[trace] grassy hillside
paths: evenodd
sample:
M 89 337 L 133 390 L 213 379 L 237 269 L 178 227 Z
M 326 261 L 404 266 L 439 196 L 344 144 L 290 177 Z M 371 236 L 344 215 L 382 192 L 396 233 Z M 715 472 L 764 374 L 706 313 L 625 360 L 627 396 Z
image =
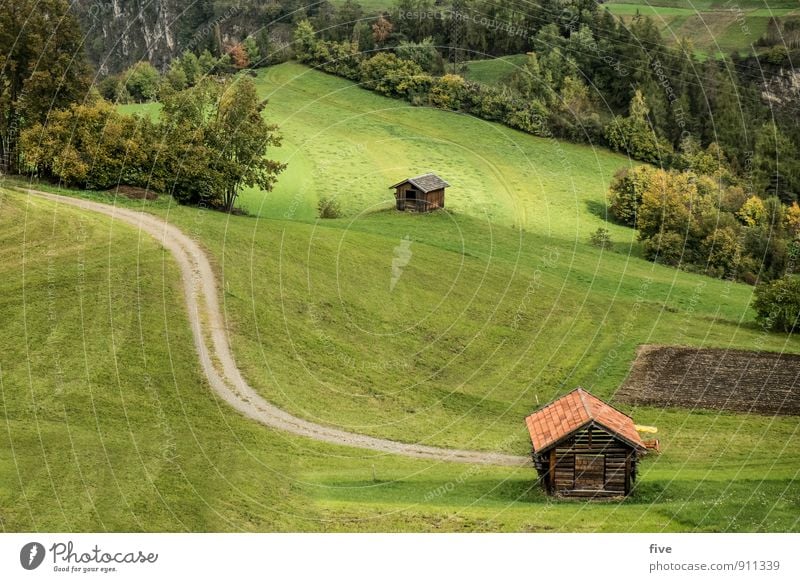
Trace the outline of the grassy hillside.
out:
M 389 11 L 395 4 L 394 0 L 358 0 L 358 2 L 361 6 L 364 14 L 375 14 L 381 12 Z M 345 0 L 332 0 L 331 2 L 333 5 L 338 7 L 345 3 Z
M 572 531 L 781 531 L 798 529 L 797 430 L 796 419 L 670 410 L 634 409 L 636 421 L 659 426 L 665 453 L 645 460 L 636 494 L 621 504 L 554 503 L 535 488 L 532 468 L 510 469 L 427 463 L 328 446 L 286 436 L 245 421 L 217 402 L 197 374 L 185 319 L 180 311 L 174 268 L 154 242 L 106 221 L 63 209 L 36 200 L 28 208 L 22 196 L 5 194 L 0 215 L 3 249 L 38 248 L 38 255 L 26 251 L 24 296 L 20 253 L 5 255 L 3 342 L 3 398 L 7 430 L 2 432 L 0 506 L 3 529 L 213 530 Z M 294 239 L 300 231 L 307 240 L 315 231 L 311 225 L 224 216 L 170 205 L 164 199 L 146 206 L 204 240 L 226 274 L 225 305 L 237 338 L 237 358 L 248 366 L 251 379 L 271 379 L 288 398 L 305 399 L 309 383 L 343 419 L 358 413 L 363 423 L 381 421 L 380 409 L 353 398 L 369 379 L 374 391 L 371 397 L 396 410 L 397 400 L 441 386 L 440 394 L 449 389 L 445 378 L 388 394 L 379 394 L 396 376 L 374 360 L 346 360 L 338 350 L 358 348 L 364 341 L 345 324 L 332 325 L 342 312 L 329 308 L 301 335 L 298 303 L 279 297 L 296 283 L 266 269 L 265 278 L 250 277 L 252 294 L 231 280 L 231 274 L 261 271 L 269 254 L 289 269 L 304 251 Z M 495 414 L 508 432 L 494 431 L 492 403 L 479 397 L 462 413 L 480 417 L 485 425 L 462 426 L 459 442 L 477 442 L 522 451 L 520 416 Z M 47 273 L 59 273 L 59 321 L 75 331 L 88 327 L 78 308 L 82 296 L 99 321 L 88 335 L 96 350 L 73 349 L 78 332 L 66 335 L 61 343 L 31 340 L 50 334 L 50 327 L 32 316 L 48 310 Z M 359 230 L 319 226 L 313 238 L 346 235 L 380 241 L 364 223 Z M 436 404 L 398 413 L 410 434 L 409 417 L 445 420 Z M 324 378 L 331 368 L 339 372 L 334 397 L 309 376 Z M 69 242 L 82 223 L 94 226 L 79 246 Z M 383 232 L 391 226 L 390 216 L 375 215 L 372 229 Z M 524 367 L 509 369 L 508 381 L 524 381 L 530 374 Z M 37 345 L 40 358 L 31 360 L 30 376 L 21 354 Z M 23 342 L 15 332 L 21 324 L 40 332 Z M 624 337 L 629 322 L 647 325 L 648 312 L 621 322 Z M 520 412 L 532 409 L 531 394 L 520 390 Z M 419 255 L 448 254 L 441 241 Z M 371 332 L 372 344 L 381 354 L 387 341 Z M 531 294 L 529 329 L 540 308 Z M 695 325 L 708 326 L 700 315 L 684 321 L 684 327 Z M 262 308 L 279 312 L 256 326 Z M 576 362 L 554 360 L 548 366 L 566 370 Z M 481 358 L 484 365 L 504 356 L 502 350 Z M 709 298 L 703 293 L 695 308 L 707 312 Z M 74 263 L 85 259 L 83 286 Z M 294 378 L 281 369 L 297 358 Z M 253 321 L 236 322 L 251 310 L 259 312 Z M 412 272 L 400 282 L 421 287 Z M 321 301 L 330 300 L 324 288 L 314 285 Z M 578 345 L 577 336 L 568 331 L 563 341 Z M 498 251 L 508 243 L 508 233 L 497 239 Z M 117 199 L 120 204 L 140 207 L 144 203 Z M 537 391 L 542 401 L 555 385 Z M 136 305 L 135 317 L 125 320 L 130 305 Z M 410 232 L 435 231 L 430 223 Z M 341 328 L 334 340 L 321 335 Z M 260 353 L 259 363 L 249 360 L 254 349 Z M 77 194 L 114 202 L 104 195 Z M 301 344 L 304 338 L 318 342 L 317 347 Z M 313 369 L 315 357 L 329 362 Z M 298 353 L 281 353 L 295 343 Z M 436 436 L 431 421 L 423 429 Z M 60 393 L 60 382 L 72 387 Z M 42 403 L 56 401 L 48 411 Z
M 721 10 L 731 8 L 735 3 L 728 0 L 652 0 L 643 3 L 642 0 L 611 0 L 604 3 L 607 6 L 622 5 L 664 7 L 665 8 L 684 8 L 689 7 L 699 10 Z M 797 4 L 795 0 L 736 0 L 735 5 L 744 9 L 769 9 L 773 10 L 782 9 L 796 8 Z
M 158 244 L 123 224 L 0 189 L 0 397 L 3 427 L 0 431 L 0 531 L 153 531 L 386 530 L 535 529 L 557 525 L 530 515 L 531 503 L 542 503 L 541 494 L 532 490 L 530 470 L 488 469 L 473 470 L 465 482 L 464 466 L 426 463 L 323 445 L 281 434 L 244 420 L 215 399 L 200 375 L 182 302 L 177 269 Z M 425 501 L 426 493 L 460 478 L 465 492 Z M 451 504 L 468 496 L 481 506 L 455 513 Z M 497 521 L 503 510 L 514 514 Z M 605 514 L 593 526 L 603 528 Z M 173 212 L 190 217 L 189 211 L 179 209 Z
M 403 440 L 523 453 L 528 445 L 521 419 L 539 404 L 580 383 L 608 398 L 622 382 L 639 343 L 657 343 L 797 351 L 800 344 L 777 335 L 764 336 L 752 322 L 752 288 L 663 268 L 637 258 L 633 231 L 602 220 L 605 189 L 616 165 L 628 161 L 603 151 L 540 139 L 451 113 L 421 109 L 378 97 L 344 82 L 296 65 L 280 65 L 261 74 L 271 99 L 268 114 L 289 137 L 280 155 L 291 164 L 275 195 L 248 193 L 250 205 L 259 197 L 260 219 L 215 226 L 211 217 L 195 227 L 219 262 L 226 293 L 225 301 L 237 356 L 248 378 L 267 398 L 307 418 L 361 432 Z M 463 203 L 471 193 L 453 187 L 455 202 L 448 191 L 448 212 L 431 215 L 403 215 L 371 201 L 373 180 L 356 177 L 374 165 L 378 177 L 395 164 L 412 173 L 404 158 L 423 149 L 409 129 L 434 126 L 449 136 L 449 144 L 473 143 L 480 126 L 487 145 L 444 174 L 454 185 L 473 178 L 492 187 L 492 179 L 527 170 L 513 165 L 523 151 L 546 180 L 529 189 L 520 187 L 506 221 L 490 218 L 484 208 Z M 328 174 L 353 176 L 341 195 L 351 216 L 314 225 L 265 217 L 291 217 L 290 207 L 313 209 L 314 188 L 337 183 Z M 587 244 L 587 234 L 601 224 L 611 229 L 616 251 L 602 253 Z M 413 256 L 400 273 L 392 272 L 392 261 L 405 240 Z M 487 202 L 502 198 L 503 182 L 477 194 Z M 358 136 L 367 146 L 351 156 L 347 136 Z M 502 166 L 505 173 L 486 176 L 479 166 Z M 294 132 L 316 134 L 309 144 L 296 139 Z M 509 229 L 508 224 L 526 222 L 524 231 Z M 395 140 L 380 141 L 390 132 L 399 134 Z
M 523 66 L 527 59 L 527 55 L 521 54 L 519 55 L 511 55 L 488 59 L 472 60 L 467 63 L 464 75 L 467 79 L 485 84 L 494 85 L 506 83 L 510 80 L 511 76 Z
M 784 1 L 756 0 L 729 2 L 713 0 L 687 3 L 669 0 L 657 0 L 650 2 L 616 0 L 604 4 L 611 12 L 627 21 L 633 18 L 638 14 L 651 17 L 661 31 L 663 37 L 669 42 L 676 42 L 683 38 L 689 38 L 701 54 L 708 55 L 730 54 L 735 51 L 752 52 L 752 46 L 765 33 L 770 17 L 780 18 L 792 15 L 800 15 L 800 8 L 796 2 Z
M 335 197 L 349 216 L 392 206 L 393 192 L 388 187 L 406 177 L 434 170 L 451 183 L 446 200 L 447 208 L 499 224 L 556 233 L 568 237 L 584 237 L 604 223 L 606 187 L 615 169 L 631 162 L 626 158 L 601 149 L 538 138 L 471 117 L 415 106 L 368 92 L 348 81 L 320 73 L 300 65 L 289 63 L 258 71 L 259 94 L 269 99 L 266 116 L 279 125 L 285 140 L 282 147 L 271 154 L 290 164 L 273 192 L 268 194 L 255 190 L 245 190 L 240 198 L 241 206 L 258 217 L 313 221 L 319 197 Z M 631 230 L 610 225 L 609 229 L 618 240 L 631 241 Z M 124 111 L 156 111 L 153 105 L 124 106 Z
M 748 306 L 753 288 L 660 267 L 637 258 L 631 230 L 611 225 L 616 250 L 602 252 L 586 244 L 586 235 L 604 222 L 602 208 L 607 180 L 622 158 L 600 151 L 542 140 L 454 114 L 409 107 L 293 64 L 262 71 L 261 89 L 272 100 L 266 111 L 288 137 L 279 155 L 291 163 L 277 193 L 248 192 L 245 203 L 260 216 L 235 217 L 158 202 L 115 200 L 160 214 L 205 244 L 218 270 L 229 332 L 238 362 L 251 384 L 270 400 L 303 417 L 360 432 L 403 440 L 524 454 L 529 447 L 522 418 L 541 404 L 579 384 L 611 400 L 641 342 L 800 352 L 799 342 L 755 328 Z M 76 249 L 63 242 L 85 217 L 41 203 L 29 213 L 21 196 L 5 195 L 0 210 L 2 250 L 51 245 L 63 254 L 26 258 L 24 293 L 20 255 L 5 251 L 4 309 L 13 315 L 3 332 L 2 369 L 11 447 L 1 446 L 0 509 L 5 529 L 62 528 L 204 529 L 593 530 L 797 530 L 800 495 L 797 419 L 673 409 L 626 408 L 639 423 L 658 426 L 664 454 L 646 459 L 635 496 L 621 504 L 554 503 L 534 487 L 534 469 L 482 469 L 385 457 L 290 438 L 244 421 L 217 403 L 198 376 L 172 266 L 155 243 L 94 218 L 99 229 Z M 109 317 L 91 329 L 98 355 L 75 348 L 77 333 L 64 334 L 63 344 L 48 345 L 48 323 L 26 324 L 41 331 L 37 342 L 18 340 L 28 312 L 47 313 L 47 272 L 65 285 L 63 319 L 75 330 L 83 329 L 72 264 L 82 252 L 94 259 L 93 315 Z M 442 166 L 455 186 L 446 212 L 410 216 L 384 209 L 393 177 Z M 38 395 L 54 391 L 53 357 L 76 381 L 77 403 L 55 411 L 46 445 L 39 444 Z M 327 184 L 338 188 L 349 215 L 339 220 L 313 221 L 314 203 Z M 70 509 L 103 501 L 103 509 L 73 524 L 52 493 L 71 482 L 62 494 Z M 141 404 L 143 354 L 159 404 Z M 27 370 L 23 353 L 40 345 L 45 363 Z M 115 469 L 124 461 L 132 478 L 117 486 Z M 151 464 L 164 480 L 165 493 L 147 479 Z M 399 247 L 411 251 L 406 265 L 392 269 Z M 486 184 L 486 190 L 459 189 L 459 183 Z M 68 435 L 81 433 L 87 439 L 73 446 Z M 163 453 L 163 443 L 173 441 L 177 452 Z M 113 201 L 105 194 L 71 193 Z M 19 230 L 26 219 L 39 230 Z M 539 181 L 522 182 L 534 169 Z
M 393 193 L 388 187 L 404 178 L 434 170 L 451 183 L 446 202 L 448 208 L 500 224 L 554 232 L 571 237 L 587 235 L 603 223 L 601 218 L 585 210 L 603 213 L 606 187 L 614 170 L 629 162 L 626 158 L 589 147 L 536 138 L 483 120 L 427 108 L 420 108 L 362 90 L 351 82 L 315 72 L 301 65 L 287 64 L 259 71 L 259 92 L 270 100 L 268 117 L 280 125 L 285 138 L 280 157 L 289 163 L 289 169 L 269 197 L 251 190 L 242 196 L 242 206 L 265 217 L 314 217 L 318 197 L 335 196 L 349 215 L 392 205 Z M 630 238 L 628 232 L 613 228 L 615 235 Z
M 612 13 L 628 21 L 638 14 L 652 18 L 668 42 L 675 42 L 685 37 L 692 40 L 700 56 L 711 56 L 728 55 L 735 50 L 747 54 L 752 51 L 752 46 L 766 30 L 769 19 L 773 17 L 780 19 L 791 15 L 800 16 L 800 7 L 795 0 L 696 0 L 689 2 L 685 0 L 612 0 L 603 3 L 601 8 L 608 8 Z M 514 67 L 509 67 L 509 62 L 524 58 L 518 54 L 499 58 L 492 65 L 490 60 L 476 60 L 469 64 L 467 76 L 481 82 L 497 83 Z M 374 13 L 391 8 L 393 0 L 368 0 L 362 3 L 366 13 Z
M 602 4 L 610 12 L 627 23 L 638 15 L 651 17 L 668 44 L 675 44 L 683 38 L 691 39 L 699 58 L 727 56 L 734 52 L 750 54 L 759 38 L 766 32 L 769 20 L 773 17 L 780 20 L 790 16 L 800 17 L 800 7 L 795 0 L 771 1 L 754 0 L 741 2 L 709 1 L 686 2 L 681 0 L 656 0 L 648 3 L 637 0 L 616 0 Z M 465 74 L 468 79 L 487 84 L 499 84 L 507 82 L 512 74 L 525 62 L 526 55 L 507 55 L 491 59 L 479 59 L 468 62 Z

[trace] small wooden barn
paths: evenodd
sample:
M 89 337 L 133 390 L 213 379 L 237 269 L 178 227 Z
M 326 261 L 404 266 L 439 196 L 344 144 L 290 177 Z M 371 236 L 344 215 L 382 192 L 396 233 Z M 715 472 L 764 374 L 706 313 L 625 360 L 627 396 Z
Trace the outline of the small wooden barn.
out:
M 646 447 L 639 435 L 631 418 L 581 388 L 577 388 L 527 417 L 526 423 L 531 439 L 534 464 L 547 491 L 555 495 L 575 497 L 609 497 L 628 495 L 635 477 L 638 457 L 646 452 Z
M 394 185 L 390 189 L 395 189 L 396 205 L 397 210 L 406 211 L 427 212 L 445 207 L 445 189 L 450 185 L 434 173 L 430 173 L 419 176 L 406 179 Z

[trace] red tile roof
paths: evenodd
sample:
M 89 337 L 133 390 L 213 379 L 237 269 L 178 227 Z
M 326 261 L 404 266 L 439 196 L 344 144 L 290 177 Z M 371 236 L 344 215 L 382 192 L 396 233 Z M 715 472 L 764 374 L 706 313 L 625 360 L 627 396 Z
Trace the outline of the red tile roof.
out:
M 526 418 L 526 422 L 530 435 L 534 450 L 538 452 L 554 444 L 578 429 L 593 421 L 634 446 L 644 448 L 645 446 L 638 433 L 631 418 L 581 388 L 577 388 L 571 392 L 549 404 Z

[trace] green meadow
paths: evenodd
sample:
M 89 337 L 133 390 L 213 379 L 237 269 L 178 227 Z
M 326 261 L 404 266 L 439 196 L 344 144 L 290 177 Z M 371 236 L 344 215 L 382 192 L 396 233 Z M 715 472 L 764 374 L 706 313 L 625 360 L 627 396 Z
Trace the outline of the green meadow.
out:
M 468 213 L 493 224 L 582 237 L 605 225 L 619 240 L 632 241 L 632 231 L 605 223 L 605 191 L 614 171 L 632 161 L 606 150 L 534 137 L 471 117 L 420 107 L 362 90 L 352 82 L 316 72 L 298 64 L 288 63 L 257 71 L 260 94 L 269 101 L 265 115 L 282 129 L 283 146 L 269 155 L 289 164 L 272 193 L 245 189 L 238 202 L 244 210 L 258 217 L 311 221 L 316 217 L 317 201 L 324 196 L 337 199 L 348 217 L 391 207 L 393 199 L 392 185 L 407 177 L 434 171 L 450 182 L 446 205 L 455 213 Z M 157 114 L 157 105 L 123 105 L 123 111 Z
M 750 10 L 776 10 L 797 8 L 796 0 L 652 0 L 645 2 L 641 0 L 611 0 L 603 4 L 610 7 L 626 6 L 664 9 L 671 8 L 689 8 L 695 10 L 720 10 L 738 7 Z
M 651 17 L 666 41 L 676 43 L 684 38 L 690 39 L 700 55 L 729 55 L 733 52 L 751 53 L 756 42 L 766 32 L 769 19 L 800 15 L 797 1 L 744 0 L 684 2 L 667 0 L 658 0 L 651 2 L 616 0 L 603 5 L 627 22 L 638 15 Z
M 500 85 L 509 82 L 514 73 L 518 71 L 523 67 L 527 60 L 527 55 L 521 54 L 485 59 L 472 60 L 467 63 L 464 74 L 465 78 L 477 82 L 489 85 Z
M 259 72 L 259 88 L 271 100 L 264 114 L 282 127 L 284 146 L 272 153 L 290 164 L 274 193 L 246 192 L 241 202 L 252 216 L 234 216 L 173 205 L 170 200 L 136 201 L 101 193 L 65 192 L 157 213 L 203 242 L 218 272 L 227 326 L 238 363 L 248 381 L 267 399 L 304 418 L 358 432 L 410 442 L 526 454 L 529 448 L 523 417 L 578 384 L 613 402 L 639 344 L 655 343 L 800 352 L 798 340 L 762 332 L 753 322 L 751 287 L 662 267 L 641 260 L 632 230 L 605 222 L 605 189 L 615 169 L 630 162 L 606 151 L 536 138 L 457 114 L 414 107 L 369 93 L 341 80 L 290 63 Z M 645 458 L 634 495 L 618 504 L 548 500 L 536 486 L 534 468 L 493 468 L 412 460 L 321 444 L 276 432 L 242 419 L 215 398 L 200 375 L 182 303 L 176 267 L 156 242 L 109 220 L 5 191 L 0 198 L 1 383 L 6 430 L 0 432 L 0 522 L 7 531 L 41 529 L 407 531 L 798 531 L 800 445 L 797 418 L 621 406 L 640 424 L 658 426 L 663 453 Z M 431 169 L 450 181 L 446 211 L 423 215 L 393 212 L 389 184 Z M 334 194 L 346 210 L 342 219 L 315 221 L 316 200 Z M 602 251 L 587 244 L 588 234 L 602 224 L 611 231 L 615 249 Z M 399 248 L 411 251 L 410 260 L 392 265 Z

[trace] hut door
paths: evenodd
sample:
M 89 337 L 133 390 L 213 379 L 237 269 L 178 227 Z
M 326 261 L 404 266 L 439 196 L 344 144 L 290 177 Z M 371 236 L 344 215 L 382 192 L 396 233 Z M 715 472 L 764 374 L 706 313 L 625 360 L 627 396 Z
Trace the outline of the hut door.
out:
M 602 490 L 604 487 L 605 473 L 605 455 L 579 454 L 575 454 L 575 479 L 574 488 L 577 490 Z
M 405 193 L 405 208 L 412 210 L 417 210 L 417 203 L 418 191 L 414 189 L 408 189 Z

